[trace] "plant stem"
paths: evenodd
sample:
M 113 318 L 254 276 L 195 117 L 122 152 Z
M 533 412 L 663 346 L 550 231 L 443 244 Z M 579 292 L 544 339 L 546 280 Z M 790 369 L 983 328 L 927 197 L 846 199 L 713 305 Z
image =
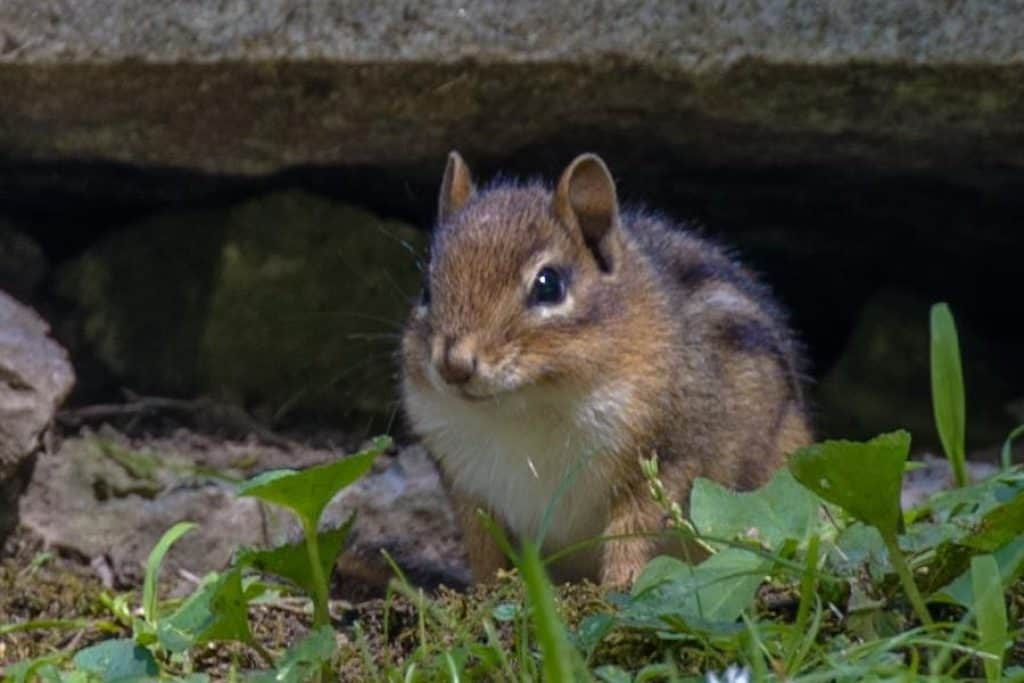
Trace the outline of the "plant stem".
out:
M 902 552 L 899 548 L 897 539 L 895 535 L 882 534 L 883 541 L 888 551 L 891 564 L 895 569 L 914 610 L 921 621 L 924 625 L 931 626 L 933 622 L 915 582 L 913 575 Z
M 313 601 L 314 605 L 314 615 L 313 620 L 314 626 L 329 625 L 328 592 L 327 581 L 323 571 L 317 540 L 316 528 L 311 520 L 302 519 L 302 521 L 308 555 L 311 567 L 314 589 Z
M 970 482 L 965 460 L 965 455 L 962 451 L 951 458 L 951 461 L 954 477 L 956 487 L 961 488 L 967 486 Z

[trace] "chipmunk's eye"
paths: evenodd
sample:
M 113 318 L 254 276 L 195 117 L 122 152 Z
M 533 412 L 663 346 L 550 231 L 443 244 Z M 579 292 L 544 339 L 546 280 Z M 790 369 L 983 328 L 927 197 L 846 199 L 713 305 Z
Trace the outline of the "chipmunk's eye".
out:
M 534 281 L 529 299 L 530 305 L 552 305 L 560 303 L 564 300 L 566 293 L 566 279 L 558 269 L 551 267 L 545 267 L 539 271 Z

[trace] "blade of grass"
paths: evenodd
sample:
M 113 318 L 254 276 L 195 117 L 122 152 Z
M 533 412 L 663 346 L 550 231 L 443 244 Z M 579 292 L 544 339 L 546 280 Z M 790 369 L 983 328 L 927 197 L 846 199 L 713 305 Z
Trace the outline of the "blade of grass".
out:
M 157 593 L 157 580 L 162 561 L 172 545 L 186 533 L 197 525 L 190 522 L 179 522 L 166 531 L 154 547 L 148 556 L 144 580 L 143 597 L 143 611 L 145 620 L 151 624 L 155 624 L 158 616 Z
M 800 602 L 789 648 L 790 652 L 787 657 L 786 668 L 787 673 L 792 676 L 799 667 L 801 663 L 798 657 L 802 654 L 803 634 L 807 633 L 806 628 L 812 602 L 816 602 L 817 597 L 816 590 L 817 583 L 818 555 L 820 539 L 819 535 L 815 534 L 810 537 L 807 550 L 805 571 L 801 578 L 800 591 Z
M 930 318 L 931 348 L 931 378 L 934 418 L 944 450 L 953 470 L 955 482 L 958 487 L 966 486 L 969 480 L 965 462 L 965 397 L 958 336 L 952 314 L 947 304 L 939 303 L 932 306 Z
M 544 572 L 543 564 L 535 544 L 524 538 L 519 567 L 531 606 L 532 616 L 543 659 L 542 666 L 544 680 L 550 683 L 567 683 L 577 680 L 577 672 L 583 672 L 582 663 L 578 653 L 569 642 L 564 627 L 555 609 L 554 593 L 550 582 Z
M 987 681 L 1000 681 L 1002 673 L 1003 654 L 1009 640 L 1006 609 L 998 564 L 994 556 L 990 554 L 973 557 L 970 564 L 974 598 L 974 608 L 979 635 L 978 648 L 991 656 L 983 661 Z
M 768 680 L 768 668 L 765 657 L 762 640 L 756 624 L 744 613 L 742 618 L 748 632 L 750 650 L 748 654 L 751 671 L 753 674 L 753 680 L 758 681 L 763 681 Z
M 1013 442 L 1024 434 L 1024 423 L 1013 430 L 1006 439 L 1001 450 L 1001 466 L 1003 471 L 1009 470 L 1012 466 L 1012 452 Z

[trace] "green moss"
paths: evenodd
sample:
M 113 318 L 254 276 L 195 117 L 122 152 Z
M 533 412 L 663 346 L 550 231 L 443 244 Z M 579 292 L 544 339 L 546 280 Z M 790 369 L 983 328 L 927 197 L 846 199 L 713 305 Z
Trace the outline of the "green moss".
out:
M 61 291 L 81 306 L 83 332 L 94 354 L 127 385 L 139 391 L 169 394 L 204 394 L 236 400 L 276 416 L 294 411 L 332 416 L 386 414 L 395 397 L 393 353 L 402 322 L 420 281 L 415 255 L 422 251 L 424 237 L 406 225 L 385 221 L 363 211 L 298 192 L 267 196 L 228 209 L 166 214 L 126 230 L 82 256 L 61 274 Z

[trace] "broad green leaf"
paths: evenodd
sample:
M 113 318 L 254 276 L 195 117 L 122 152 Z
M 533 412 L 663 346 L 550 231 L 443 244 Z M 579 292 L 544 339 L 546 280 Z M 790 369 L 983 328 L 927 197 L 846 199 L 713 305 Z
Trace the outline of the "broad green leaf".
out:
M 971 559 L 971 574 L 974 602 L 973 606 L 979 634 L 978 648 L 984 652 L 993 655 L 996 659 L 984 659 L 984 667 L 988 681 L 1000 681 L 1004 651 L 1009 644 L 1006 609 L 999 567 L 995 558 L 991 555 L 982 555 Z
M 952 466 L 957 486 L 968 484 L 965 463 L 965 403 L 960 351 L 956 328 L 948 305 L 941 303 L 932 307 L 930 317 L 931 343 L 931 377 L 933 408 L 936 425 L 944 450 Z
M 991 552 L 1012 540 L 1024 534 L 1024 490 L 1012 499 L 991 509 L 986 513 L 977 527 L 961 541 L 963 545 L 985 552 Z
M 148 556 L 144 581 L 143 608 L 145 620 L 151 624 L 155 624 L 158 617 L 157 592 L 159 571 L 165 556 L 173 544 L 186 533 L 195 527 L 195 523 L 187 522 L 179 522 L 166 531 L 156 544 Z
M 521 607 L 517 603 L 506 602 L 497 605 L 493 608 L 492 613 L 493 618 L 499 622 L 512 622 L 521 612 Z
M 693 571 L 693 567 L 676 557 L 664 555 L 656 557 L 649 561 L 639 576 L 635 580 L 631 590 L 631 596 L 636 596 L 660 584 L 677 579 L 681 575 Z
M 74 656 L 73 661 L 78 668 L 91 674 L 98 676 L 106 683 L 128 679 L 157 676 L 159 668 L 151 652 L 139 646 L 130 639 L 116 639 L 106 641 L 82 650 Z
M 900 496 L 904 465 L 910 449 L 910 435 L 904 430 L 881 435 L 867 442 L 827 441 L 809 446 L 796 452 L 791 458 L 790 468 L 798 481 L 824 499 L 841 507 L 858 520 L 876 527 L 885 536 L 895 537 L 902 527 Z
M 633 678 L 629 672 L 617 666 L 611 665 L 605 665 L 599 667 L 594 670 L 594 674 L 596 675 L 598 680 L 604 683 L 632 683 Z
M 54 664 L 60 662 L 64 657 L 63 653 L 54 653 L 27 660 L 23 660 L 9 665 L 3 670 L 3 681 L 13 683 L 28 683 L 39 678 L 47 681 L 45 677 L 54 668 Z
M 1006 589 L 1024 573 L 1024 536 L 1014 540 L 995 551 L 992 555 L 996 561 L 1002 589 Z M 930 599 L 937 601 L 953 602 L 968 608 L 974 604 L 971 570 L 967 570 L 953 581 L 935 593 Z
M 894 570 L 889 562 L 889 552 L 878 529 L 861 522 L 855 522 L 842 530 L 836 540 L 835 548 L 828 553 L 828 566 L 842 577 L 854 577 L 861 568 L 866 568 L 872 581 L 880 582 Z
M 44 683 L 62 683 L 62 678 L 60 670 L 52 664 L 44 664 L 36 673 L 38 679 Z
M 690 519 L 700 533 L 709 536 L 757 542 L 776 552 L 789 540 L 802 544 L 823 525 L 819 512 L 821 502 L 819 498 L 798 483 L 788 469 L 782 469 L 762 488 L 749 492 L 736 492 L 707 479 L 698 478 L 694 484 L 690 506 Z
M 303 683 L 307 681 L 319 680 L 319 675 L 325 665 L 329 663 L 336 647 L 335 632 L 330 626 L 321 626 L 314 629 L 296 644 L 289 648 L 280 661 L 275 671 L 261 672 L 248 676 L 246 680 L 256 683 Z
M 236 567 L 221 575 L 214 574 L 171 615 L 161 620 L 158 626 L 158 637 L 162 646 L 172 653 L 184 651 L 198 644 L 214 641 L 233 641 L 250 642 L 251 638 L 248 622 L 247 607 L 242 588 L 240 567 Z
M 292 470 L 276 470 L 263 473 L 241 484 L 236 492 L 240 496 L 250 496 L 289 508 L 301 517 L 306 524 L 312 526 L 318 521 L 324 508 L 337 493 L 360 478 L 369 470 L 375 457 L 388 448 L 390 444 L 389 437 L 378 437 L 371 448 L 335 462 L 298 471 Z
M 241 552 L 235 561 L 236 565 L 252 567 L 258 571 L 275 575 L 287 579 L 303 589 L 309 596 L 315 593 L 314 579 L 304 541 L 265 550 L 249 550 Z M 353 512 L 341 527 L 316 534 L 319 548 L 323 575 L 329 578 L 336 560 L 345 544 L 355 519 Z
M 575 633 L 575 639 L 578 647 L 583 651 L 588 660 L 600 642 L 611 631 L 615 624 L 615 616 L 608 613 L 599 613 L 586 616 L 580 623 Z
M 1018 666 L 1014 665 L 1004 670 L 1004 683 L 1020 683 L 1024 682 L 1024 666 Z
M 643 589 L 630 597 L 621 615 L 625 622 L 650 626 L 680 620 L 688 624 L 695 623 L 717 624 L 734 622 L 751 603 L 757 590 L 770 568 L 771 562 L 744 549 L 730 548 L 717 553 L 696 567 L 672 558 L 656 558 L 636 581 Z
M 954 521 L 962 526 L 974 526 L 992 509 L 1014 499 L 1019 494 L 1024 491 L 1024 467 L 1015 467 L 1007 471 L 968 486 L 934 494 L 917 511 L 917 517 L 931 516 L 937 521 L 945 522 Z
M 997 560 L 1011 573 L 1017 571 L 1013 553 L 1016 541 L 1024 535 L 1024 491 L 1020 478 L 1007 479 L 999 475 L 992 480 L 960 489 L 950 493 L 970 493 L 970 496 L 943 496 L 943 507 L 938 508 L 932 515 L 945 519 L 942 528 L 955 530 L 947 539 L 935 545 L 924 585 L 926 592 L 939 591 L 935 599 L 962 602 L 961 598 L 969 592 L 962 588 L 966 583 L 955 584 L 961 588 L 954 594 L 947 593 L 948 585 L 966 572 L 972 556 L 983 553 L 995 553 Z M 953 508 L 945 507 L 952 500 L 955 504 Z

